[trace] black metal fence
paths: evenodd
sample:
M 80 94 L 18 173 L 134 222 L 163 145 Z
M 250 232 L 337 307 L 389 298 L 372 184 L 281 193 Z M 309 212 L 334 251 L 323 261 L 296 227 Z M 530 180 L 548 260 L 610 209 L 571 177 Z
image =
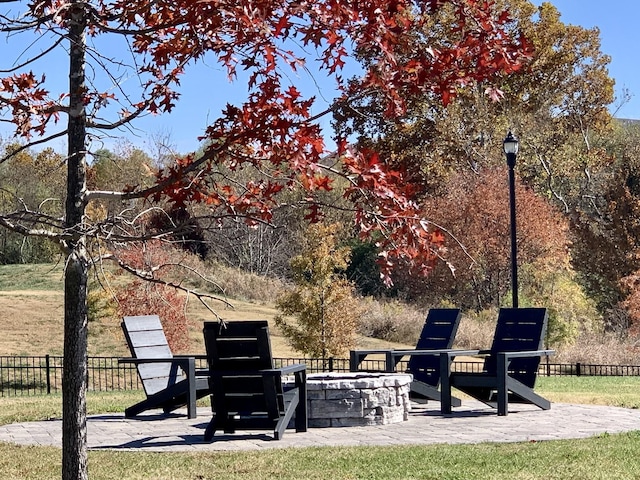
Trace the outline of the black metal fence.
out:
M 44 356 L 0 356 L 0 396 L 37 395 L 61 392 L 62 384 L 63 356 L 46 355 Z M 117 391 L 142 389 L 135 366 L 131 364 L 119 363 L 117 357 L 88 357 L 88 390 L 93 391 Z M 625 365 L 569 364 L 550 363 L 542 361 L 539 374 L 547 376 L 640 376 L 640 365 L 634 366 Z M 274 362 L 276 367 L 305 362 L 310 373 L 331 371 L 338 372 L 349 372 L 349 360 L 336 358 L 324 359 L 288 358 L 275 358 Z M 481 370 L 482 362 L 455 362 L 455 370 L 472 372 Z M 362 370 L 385 370 L 384 360 L 364 360 L 361 365 Z M 195 368 L 206 368 L 205 363 L 201 363 Z M 398 369 L 406 368 L 406 364 L 400 363 Z

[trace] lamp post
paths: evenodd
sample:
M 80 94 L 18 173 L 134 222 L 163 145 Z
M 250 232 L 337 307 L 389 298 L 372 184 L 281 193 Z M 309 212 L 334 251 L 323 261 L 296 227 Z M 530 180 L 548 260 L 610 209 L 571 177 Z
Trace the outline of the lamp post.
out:
M 510 214 L 511 253 L 512 298 L 512 308 L 518 308 L 518 289 L 517 266 L 517 251 L 516 228 L 516 209 L 515 186 L 515 175 L 514 170 L 519 144 L 517 139 L 510 130 L 503 142 L 503 150 L 505 154 L 509 171 Z

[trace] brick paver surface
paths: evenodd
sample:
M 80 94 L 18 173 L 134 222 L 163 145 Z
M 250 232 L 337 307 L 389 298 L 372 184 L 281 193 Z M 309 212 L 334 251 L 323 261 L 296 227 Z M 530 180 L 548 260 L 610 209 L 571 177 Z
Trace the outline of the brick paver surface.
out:
M 498 417 L 494 410 L 472 401 L 465 401 L 465 405 L 449 415 L 440 415 L 438 403 L 415 405 L 408 421 L 381 426 L 329 428 L 313 428 L 304 433 L 288 430 L 281 441 L 273 441 L 271 432 L 259 431 L 240 431 L 234 435 L 217 433 L 213 442 L 203 442 L 203 432 L 212 414 L 205 407 L 199 408 L 198 418 L 190 420 L 184 415 L 165 416 L 153 413 L 126 420 L 122 414 L 91 415 L 88 420 L 88 442 L 91 449 L 131 449 L 151 451 L 184 451 L 251 450 L 294 447 L 420 444 L 540 441 L 570 438 L 582 438 L 600 434 L 640 430 L 640 410 L 588 405 L 553 404 L 551 410 L 545 411 L 526 405 L 510 405 L 510 414 L 505 417 Z M 61 420 L 50 420 L 13 424 L 0 426 L 0 440 L 19 444 L 61 446 Z

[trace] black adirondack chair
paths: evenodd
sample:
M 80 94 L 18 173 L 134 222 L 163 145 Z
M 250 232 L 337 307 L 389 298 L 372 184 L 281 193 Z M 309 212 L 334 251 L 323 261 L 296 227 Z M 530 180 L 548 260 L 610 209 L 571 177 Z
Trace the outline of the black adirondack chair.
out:
M 431 400 L 440 401 L 440 392 L 438 388 L 440 381 L 440 361 L 439 354 L 452 348 L 461 317 L 460 309 L 429 309 L 420 337 L 414 350 L 355 350 L 350 352 L 350 371 L 357 371 L 365 357 L 370 354 L 385 354 L 385 371 L 390 372 L 396 371 L 398 363 L 405 357 L 409 357 L 407 371 L 413 375 L 413 380 L 411 386 L 411 397 L 417 401 Z M 456 406 L 462 405 L 460 400 L 451 396 L 451 403 Z
M 441 413 L 451 413 L 451 391 L 453 387 L 497 409 L 498 415 L 508 415 L 508 402 L 533 404 L 544 410 L 550 409 L 550 402 L 533 391 L 540 361 L 543 356 L 552 355 L 555 351 L 542 349 L 548 318 L 546 308 L 502 308 L 499 313 L 491 350 L 455 350 L 441 354 Z M 482 372 L 473 373 L 451 372 L 451 363 L 456 356 L 469 356 L 476 355 L 485 357 Z
M 295 428 L 297 432 L 305 432 L 307 427 L 306 367 L 303 363 L 279 368 L 273 368 L 268 323 L 264 321 L 230 321 L 228 322 L 204 322 L 204 336 L 210 375 L 209 379 L 212 395 L 212 404 L 213 416 L 206 429 L 204 439 L 208 441 L 213 440 L 215 432 L 221 430 L 225 433 L 233 433 L 237 430 L 272 430 L 275 440 L 281 439 L 295 412 Z M 287 387 L 282 383 L 285 376 L 293 376 L 293 382 L 289 382 Z
M 147 410 L 162 408 L 166 414 L 186 405 L 189 418 L 196 418 L 196 400 L 209 394 L 209 384 L 206 376 L 197 376 L 194 359 L 205 356 L 183 356 L 173 355 L 170 348 L 163 330 L 160 319 L 157 315 L 147 315 L 145 316 L 130 316 L 124 317 L 121 325 L 133 358 L 120 358 L 119 363 L 131 363 L 135 364 L 147 398 L 139 403 L 125 409 L 125 417 L 133 417 Z

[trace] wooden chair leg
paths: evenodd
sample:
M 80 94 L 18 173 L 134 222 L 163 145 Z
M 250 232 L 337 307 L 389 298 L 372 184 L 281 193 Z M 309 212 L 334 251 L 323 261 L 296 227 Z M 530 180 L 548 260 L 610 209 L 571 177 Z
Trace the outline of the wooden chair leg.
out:
M 450 378 L 451 359 L 446 353 L 440 354 L 440 369 L 441 377 L 440 381 L 441 399 L 441 413 L 446 414 L 450 414 L 452 410 L 452 396 Z
M 497 376 L 496 380 L 497 396 L 497 412 L 499 416 L 506 416 L 508 413 L 508 407 L 507 370 L 507 363 L 506 356 L 500 352 L 497 356 Z

